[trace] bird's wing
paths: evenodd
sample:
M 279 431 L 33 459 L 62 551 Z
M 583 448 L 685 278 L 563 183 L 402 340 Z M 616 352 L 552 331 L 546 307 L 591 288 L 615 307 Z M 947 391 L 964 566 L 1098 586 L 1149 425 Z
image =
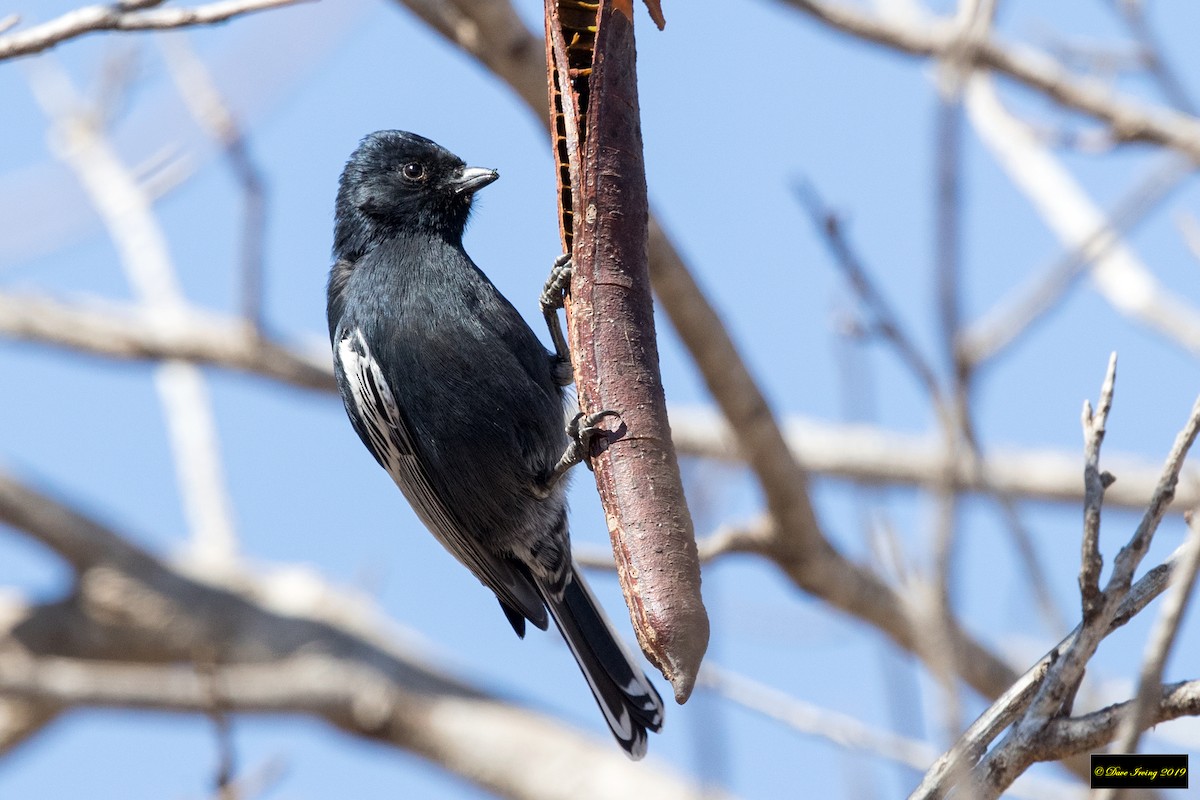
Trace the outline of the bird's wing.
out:
M 424 523 L 440 542 L 506 604 L 519 612 L 540 628 L 545 629 L 548 624 L 547 612 L 538 592 L 524 572 L 482 548 L 477 539 L 466 530 L 453 510 L 448 508 L 432 483 L 402 412 L 360 329 L 341 329 L 336 337 L 335 364 L 350 419 L 363 442 L 404 493 Z

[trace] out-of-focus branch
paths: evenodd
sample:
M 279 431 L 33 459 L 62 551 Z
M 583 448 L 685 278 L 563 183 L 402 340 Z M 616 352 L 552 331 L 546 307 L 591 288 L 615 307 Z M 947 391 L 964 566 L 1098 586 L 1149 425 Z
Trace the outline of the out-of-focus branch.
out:
M 52 121 L 51 135 L 57 156 L 73 170 L 105 224 L 121 258 L 121 267 L 138 298 L 155 312 L 168 317 L 184 313 L 186 305 L 169 252 L 166 237 L 153 212 L 151 200 L 115 152 L 100 125 L 102 115 L 86 110 L 67 73 L 51 60 L 40 59 L 32 73 L 34 95 Z M 204 377 L 196 366 L 188 362 L 168 360 L 156 367 L 155 380 L 165 417 L 176 470 L 176 476 L 190 529 L 190 541 L 197 556 L 209 559 L 230 559 L 237 547 L 231 503 L 226 490 L 215 420 Z
M 104 357 L 137 360 L 178 359 L 230 369 L 323 393 L 337 391 L 329 361 L 322 351 L 309 352 L 255 336 L 243 321 L 191 310 L 167 319 L 136 306 L 67 303 L 38 295 L 0 292 L 0 335 Z M 784 422 L 785 438 L 795 457 L 810 474 L 871 484 L 930 488 L 946 470 L 943 452 L 928 437 L 900 433 L 866 425 L 843 425 L 789 417 Z M 955 485 L 966 492 L 999 491 L 1016 498 L 1075 503 L 1083 499 L 1077 455 L 1052 451 L 993 450 L 976 468 L 965 462 L 953 467 Z M 723 416 L 709 409 L 675 406 L 670 409 L 674 444 L 681 455 L 732 462 L 742 461 L 735 438 Z M 1153 492 L 1159 470 L 1140 460 L 1118 455 L 1107 458 L 1108 470 L 1120 479 L 1106 491 L 1105 500 L 1110 507 L 1143 508 Z M 1184 509 L 1200 505 L 1200 475 L 1188 468 L 1182 474 L 1176 501 Z M 701 539 L 701 559 L 705 559 L 705 545 Z
M 829 250 L 834 262 L 866 311 L 865 324 L 869 332 L 882 338 L 917 381 L 939 410 L 945 405 L 937 375 L 932 365 L 903 326 L 897 313 L 869 275 L 845 235 L 841 217 L 824 203 L 816 188 L 807 182 L 802 182 L 796 188 L 796 194 L 814 226 Z
M 240 304 L 243 318 L 257 331 L 262 331 L 263 273 L 265 260 L 263 251 L 266 219 L 266 200 L 263 176 L 250 154 L 248 142 L 234 115 L 220 94 L 207 68 L 189 45 L 185 33 L 160 39 L 163 52 L 177 87 L 193 117 L 223 149 L 230 167 L 242 188 L 243 204 L 240 214 L 242 229 L 240 276 Z
M 784 420 L 785 438 L 794 455 L 810 474 L 873 484 L 933 488 L 948 469 L 958 490 L 981 493 L 1000 492 L 1013 498 L 1078 503 L 1085 497 L 1078 455 L 1067 452 L 994 449 L 977 465 L 969 459 L 948 466 L 939 444 L 929 436 L 906 434 L 867 425 L 846 425 L 793 417 Z M 702 408 L 673 406 L 671 412 L 673 438 L 680 455 L 741 462 L 737 441 L 727 423 L 714 411 Z M 1152 495 L 1161 470 L 1143 460 L 1118 455 L 1106 458 L 1107 470 L 1119 479 L 1106 490 L 1105 501 L 1110 506 L 1143 509 Z M 1190 508 L 1200 502 L 1200 473 L 1191 468 L 1183 471 L 1176 496 L 1179 508 Z
M 56 711 L 89 705 L 209 713 L 216 696 L 224 712 L 302 713 L 322 719 L 353 734 L 411 751 L 501 796 L 522 799 L 611 798 L 637 796 L 692 798 L 698 789 L 668 771 L 629 761 L 610 741 L 586 736 L 546 717 L 502 701 L 446 676 L 426 663 L 385 624 L 365 601 L 349 599 L 311 575 L 307 582 L 271 580 L 270 575 L 227 574 L 219 568 L 191 562 L 186 573 L 155 558 L 112 529 L 0 473 L 0 521 L 41 541 L 68 560 L 80 574 L 76 590 L 65 600 L 7 615 L 0 625 L 0 691 L 7 716 L 26 707 L 35 714 L 22 729 L 0 719 L 0 751 L 48 720 Z M 527 770 L 527 753 L 541 753 L 542 769 Z
M 190 309 L 166 316 L 143 307 L 103 303 L 68 303 L 39 295 L 0 292 L 0 335 L 41 344 L 69 348 L 83 353 L 121 359 L 154 360 L 175 359 L 237 370 L 308 389 L 330 392 L 337 391 L 330 363 L 323 351 L 305 352 L 256 335 L 246 322 Z
M 975 364 L 994 357 L 1021 335 L 1041 316 L 1054 307 L 1089 263 L 1095 287 L 1114 308 L 1195 353 L 1200 353 L 1200 313 L 1163 288 L 1141 261 L 1120 238 L 1124 228 L 1155 206 L 1191 172 L 1190 163 L 1176 156 L 1154 171 L 1123 208 L 1108 218 L 1091 201 L 1069 173 L 1032 132 L 1004 109 L 993 84 L 986 76 L 976 76 L 968 87 L 967 104 L 974 127 L 1016 185 L 1022 190 L 1069 251 L 1069 257 L 1015 292 L 1013 298 L 999 303 L 966 331 L 958 348 L 963 358 Z
M 825 739 L 847 750 L 857 751 L 924 771 L 938 754 L 932 744 L 914 740 L 872 727 L 852 717 L 802 701 L 783 692 L 707 662 L 700 675 L 699 684 L 746 708 L 781 722 L 797 732 Z M 1011 797 L 1045 800 L 1084 797 L 1085 791 L 1076 786 L 1059 781 L 1023 776 L 1013 787 Z
M 741 525 L 723 525 L 711 534 L 696 541 L 700 563 L 707 563 L 726 555 L 752 553 L 761 556 L 775 534 L 770 518 L 765 516 Z M 616 569 L 611 548 L 573 548 L 573 556 L 578 564 L 586 568 L 602 570 L 612 570 Z
M 107 31 L 163 30 L 219 23 L 244 14 L 295 4 L 302 0 L 222 0 L 191 8 L 165 8 L 129 9 L 126 4 L 96 5 L 76 9 L 48 22 L 40 24 L 26 30 L 8 33 L 0 37 L 0 60 L 38 53 L 70 39 L 92 32 Z
M 1062 105 L 1087 114 L 1108 124 L 1117 138 L 1126 141 L 1144 141 L 1172 148 L 1200 162 L 1200 120 L 1170 109 L 1149 105 L 1121 95 L 1099 80 L 1079 77 L 1071 73 L 1049 55 L 1027 46 L 1006 44 L 991 38 L 977 42 L 968 55 L 975 66 L 994 70 L 1037 90 Z M 945 58 L 955 46 L 957 27 L 943 18 L 917 24 L 886 20 L 842 2 L 826 2 L 822 0 L 780 0 L 847 34 L 916 56 Z
M 610 747 L 548 718 L 485 696 L 423 690 L 399 683 L 377 669 L 348 659 L 313 653 L 299 654 L 266 663 L 218 666 L 206 675 L 190 665 L 116 663 L 52 657 L 0 656 L 0 693 L 66 707 L 109 707 L 204 713 L 210 710 L 214 690 L 225 707 L 243 713 L 305 714 L 325 721 L 351 734 L 408 750 L 503 797 L 527 800 L 612 799 L 639 796 L 688 800 L 697 796 L 697 788 L 662 770 L 634 765 Z M 527 769 L 528 753 L 539 753 L 539 769 Z

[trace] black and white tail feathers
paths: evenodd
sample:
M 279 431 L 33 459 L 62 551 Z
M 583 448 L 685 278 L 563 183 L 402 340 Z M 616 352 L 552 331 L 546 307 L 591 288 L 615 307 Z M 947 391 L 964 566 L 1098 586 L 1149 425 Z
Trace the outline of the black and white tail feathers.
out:
M 561 601 L 543 591 L 543 599 L 583 673 L 610 728 L 624 750 L 634 759 L 641 759 L 647 751 L 647 730 L 657 732 L 661 728 L 664 710 L 660 696 L 617 638 L 595 597 L 573 564 Z

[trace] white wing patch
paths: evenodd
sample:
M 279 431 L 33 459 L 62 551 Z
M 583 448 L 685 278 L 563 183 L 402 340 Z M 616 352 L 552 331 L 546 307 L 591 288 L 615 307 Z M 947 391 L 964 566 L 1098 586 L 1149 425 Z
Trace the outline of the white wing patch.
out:
M 404 457 L 412 458 L 412 447 L 402 440 L 407 438 L 400 424 L 399 410 L 389 386 L 372 357 L 360 330 L 356 328 L 344 335 L 338 345 L 338 357 L 349 384 L 359 420 L 370 439 L 371 450 L 393 478 L 399 477 Z

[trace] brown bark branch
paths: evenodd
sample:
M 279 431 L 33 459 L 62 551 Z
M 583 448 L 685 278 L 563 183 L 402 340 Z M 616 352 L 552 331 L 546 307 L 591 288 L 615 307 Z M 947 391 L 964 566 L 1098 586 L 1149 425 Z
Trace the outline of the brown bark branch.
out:
M 568 59 L 568 37 L 579 35 L 575 27 L 564 31 L 556 0 L 547 0 L 547 69 L 555 73 L 549 111 L 567 141 L 555 154 L 568 157 L 560 196 L 563 246 L 572 256 L 573 274 L 565 299 L 572 363 L 581 411 L 589 415 L 609 408 L 620 415 L 621 427 L 591 459 L 625 599 L 641 649 L 672 684 L 677 702 L 685 702 L 692 690 L 709 638 L 709 625 L 700 590 L 700 570 L 692 524 L 673 447 L 659 365 L 646 246 L 648 209 L 636 82 L 634 28 L 627 9 L 602 0 L 597 11 L 592 59 L 586 67 Z

